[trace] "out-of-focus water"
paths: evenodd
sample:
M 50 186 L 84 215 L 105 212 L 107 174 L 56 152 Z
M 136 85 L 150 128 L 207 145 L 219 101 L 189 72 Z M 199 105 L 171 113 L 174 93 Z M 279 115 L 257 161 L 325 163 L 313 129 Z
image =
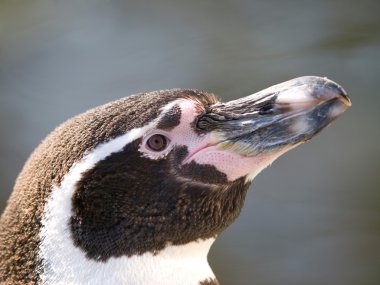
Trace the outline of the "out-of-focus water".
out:
M 89 108 L 136 92 L 178 87 L 204 89 L 215 93 L 226 100 L 247 95 L 273 84 L 302 75 L 326 76 L 340 83 L 350 94 L 353 105 L 342 118 L 309 143 L 287 154 L 258 176 L 254 182 L 240 217 L 217 241 L 211 251 L 209 259 L 222 285 L 258 284 L 263 285 L 380 284 L 380 184 L 378 180 L 380 165 L 380 111 L 380 30 L 380 1 L 288 1 L 150 1 L 56 1 L 14 1 L 4 0 L 0 5 L 0 211 L 4 207 L 18 173 L 30 153 L 46 135 L 64 120 Z

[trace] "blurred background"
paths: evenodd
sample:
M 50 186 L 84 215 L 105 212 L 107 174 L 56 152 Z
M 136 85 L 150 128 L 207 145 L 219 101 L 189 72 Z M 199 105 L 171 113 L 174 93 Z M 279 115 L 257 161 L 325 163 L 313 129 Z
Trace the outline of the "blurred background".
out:
M 63 121 L 94 106 L 138 92 L 178 87 L 202 89 L 215 93 L 225 100 L 241 97 L 286 80 L 303 75 L 325 76 L 340 83 L 351 96 L 354 105 L 340 119 L 314 139 L 283 156 L 255 179 L 240 217 L 215 243 L 209 256 L 210 262 L 222 285 L 311 285 L 315 284 L 380 285 L 380 146 L 380 95 L 380 2 L 376 0 L 346 1 L 341 0 L 299 1 L 282 0 L 252 1 L 245 0 L 191 1 L 131 1 L 119 0 L 97 1 L 50 0 L 20 1 L 1 0 L 0 8 L 0 213 L 4 207 L 17 175 L 28 156 L 46 135 Z

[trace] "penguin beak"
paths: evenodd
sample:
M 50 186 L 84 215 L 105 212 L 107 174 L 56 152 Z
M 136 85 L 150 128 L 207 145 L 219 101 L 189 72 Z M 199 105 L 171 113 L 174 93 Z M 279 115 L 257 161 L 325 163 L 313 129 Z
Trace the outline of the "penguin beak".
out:
M 254 156 L 258 154 L 288 149 L 310 139 L 345 111 L 352 103 L 344 90 L 336 83 L 325 78 L 309 76 L 294 79 L 271 87 L 249 96 L 225 103 L 218 103 L 209 107 L 204 115 L 200 117 L 197 123 L 198 128 L 211 133 L 211 144 L 216 146 L 220 150 L 228 150 L 244 156 Z

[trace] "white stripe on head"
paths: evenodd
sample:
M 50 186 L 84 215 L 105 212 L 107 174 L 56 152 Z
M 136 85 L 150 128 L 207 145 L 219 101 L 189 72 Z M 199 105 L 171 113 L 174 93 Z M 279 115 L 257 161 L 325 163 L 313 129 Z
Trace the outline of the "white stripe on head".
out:
M 42 260 L 41 282 L 45 285 L 89 284 L 93 285 L 102 284 L 131 284 L 135 285 L 152 284 L 161 285 L 196 284 L 200 281 L 214 276 L 207 262 L 207 254 L 214 239 L 200 242 L 194 242 L 180 246 L 169 246 L 156 255 L 148 253 L 139 256 L 111 258 L 105 262 L 98 262 L 87 258 L 82 250 L 74 245 L 69 225 L 69 220 L 72 215 L 72 209 L 71 200 L 76 188 L 76 184 L 81 178 L 83 173 L 91 169 L 99 162 L 113 153 L 121 151 L 124 146 L 141 137 L 148 131 L 155 128 L 161 118 L 176 104 L 184 99 L 179 99 L 164 106 L 159 117 L 143 127 L 133 129 L 121 136 L 99 145 L 94 149 L 86 154 L 81 161 L 75 163 L 64 177 L 60 185 L 53 187 L 51 195 L 45 205 L 40 236 L 39 256 Z

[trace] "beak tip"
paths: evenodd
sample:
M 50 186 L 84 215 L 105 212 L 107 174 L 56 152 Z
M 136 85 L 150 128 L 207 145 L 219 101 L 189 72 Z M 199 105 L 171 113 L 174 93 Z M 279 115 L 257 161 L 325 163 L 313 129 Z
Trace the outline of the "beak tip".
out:
M 324 102 L 331 100 L 336 100 L 341 102 L 347 108 L 352 105 L 351 101 L 346 92 L 339 84 L 325 77 L 311 76 L 305 76 L 293 79 L 275 86 L 275 90 L 277 94 L 276 103 L 285 104 L 292 107 L 292 109 L 296 109 L 312 107 Z
M 323 79 L 326 83 L 325 82 L 326 87 L 328 87 L 333 90 L 333 91 L 336 95 L 338 99 L 348 107 L 349 107 L 353 104 L 352 103 L 346 91 L 340 85 L 333 81 L 328 79 L 329 78 L 324 77 Z
M 326 77 L 312 76 L 305 76 L 299 78 L 299 82 L 304 84 L 308 84 L 316 87 L 315 91 L 319 91 L 314 94 L 319 98 L 323 100 L 327 100 L 335 98 L 341 101 L 345 106 L 350 107 L 352 103 L 346 91 L 337 83 L 331 80 Z
M 342 94 L 340 98 L 340 99 L 347 107 L 351 107 L 352 105 L 352 103 L 350 99 L 347 94 Z

